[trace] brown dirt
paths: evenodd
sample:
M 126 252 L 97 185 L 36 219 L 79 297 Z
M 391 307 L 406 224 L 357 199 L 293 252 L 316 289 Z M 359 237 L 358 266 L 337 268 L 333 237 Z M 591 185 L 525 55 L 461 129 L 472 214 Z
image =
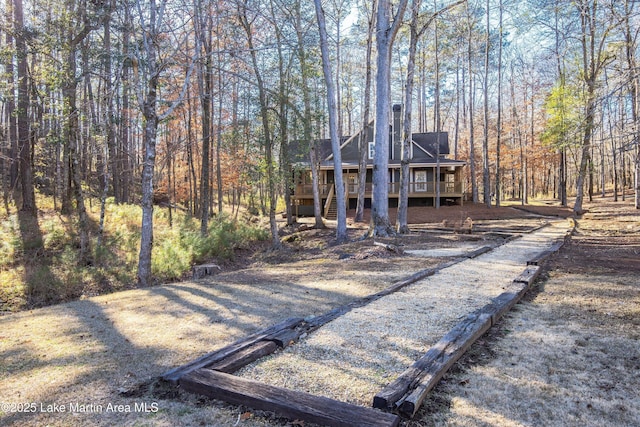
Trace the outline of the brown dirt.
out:
M 154 381 L 163 372 L 285 317 L 315 315 L 381 289 L 412 272 L 447 260 L 399 255 L 360 239 L 367 225 L 349 222 L 351 243 L 334 245 L 334 229 L 283 232 L 288 241 L 283 251 L 261 251 L 246 255 L 241 263 L 212 278 L 108 295 L 0 318 L 0 403 L 30 402 L 52 404 L 84 403 L 133 405 L 141 403 L 156 403 L 158 412 L 46 413 L 24 414 L 0 412 L 0 425 L 143 425 L 280 426 L 293 424 L 272 414 L 215 402 L 168 388 Z M 640 425 L 640 406 L 634 390 L 640 389 L 638 345 L 640 305 L 637 258 L 640 251 L 640 217 L 629 201 L 617 204 L 606 198 L 586 206 L 589 212 L 579 219 L 575 238 L 550 262 L 546 277 L 535 292 L 475 346 L 428 399 L 418 417 L 404 425 Z M 534 214 L 570 218 L 571 210 L 552 204 L 522 207 L 489 208 L 469 204 L 461 207 L 412 208 L 410 216 L 414 231 L 411 235 L 384 240 L 405 249 L 499 244 L 506 236 L 540 226 L 543 220 Z M 444 223 L 459 221 L 471 216 L 476 232 L 470 235 L 453 233 Z M 598 372 L 597 379 L 586 373 L 591 368 Z

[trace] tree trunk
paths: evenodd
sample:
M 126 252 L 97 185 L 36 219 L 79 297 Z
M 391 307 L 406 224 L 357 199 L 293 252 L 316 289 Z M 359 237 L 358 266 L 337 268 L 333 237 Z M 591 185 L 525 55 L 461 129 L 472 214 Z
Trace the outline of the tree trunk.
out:
M 8 130 L 8 147 L 9 153 L 8 157 L 9 167 L 9 180 L 8 189 L 5 189 L 4 194 L 5 207 L 8 206 L 9 192 L 15 193 L 18 181 L 18 175 L 19 155 L 17 122 L 15 113 L 16 103 L 15 91 L 13 89 L 16 85 L 14 73 L 14 63 L 11 55 L 7 55 L 5 63 L 5 69 L 7 81 L 7 87 L 12 89 L 5 91 L 6 97 L 5 117 Z M 6 31 L 6 44 L 10 49 L 14 44 L 13 33 L 18 33 L 19 28 L 17 23 L 14 19 L 13 0 L 7 0 L 6 22 L 14 22 L 14 31 Z M 3 183 L 5 182 L 3 174 Z
M 312 180 L 312 185 L 314 208 L 315 228 L 324 228 L 324 223 L 322 217 L 321 199 L 319 189 L 319 161 L 317 154 L 317 144 L 312 135 L 312 125 L 311 94 L 309 84 L 309 78 L 310 70 L 306 60 L 307 54 L 305 50 L 305 37 L 302 20 L 302 15 L 299 0 L 296 4 L 296 15 L 295 24 L 297 39 L 297 54 L 301 70 L 302 95 L 303 99 L 304 111 L 302 119 L 304 140 L 310 142 L 309 150 Z
M 394 233 L 390 223 L 388 202 L 389 180 L 388 162 L 389 155 L 390 71 L 390 67 L 392 48 L 397 32 L 402 21 L 408 0 L 401 0 L 398 5 L 397 13 L 391 25 L 391 5 L 389 0 L 378 0 L 376 33 L 377 37 L 376 106 L 375 137 L 375 150 L 373 170 L 373 182 L 370 236 L 387 236 Z
M 474 79 L 472 63 L 473 64 L 472 26 L 471 23 L 472 16 L 467 2 L 467 11 L 469 23 L 467 38 L 468 48 L 467 56 L 468 68 L 469 90 L 469 152 L 470 174 L 470 178 L 472 190 L 472 201 L 477 204 L 478 200 L 478 191 L 476 179 L 475 151 L 474 142 Z
M 17 61 L 17 79 L 18 83 L 17 98 L 17 141 L 22 202 L 21 211 L 34 215 L 36 215 L 35 193 L 33 182 L 32 161 L 31 156 L 32 152 L 29 122 L 29 107 L 30 103 L 28 85 L 27 55 L 28 55 L 25 37 L 26 33 L 24 26 L 24 20 L 22 0 L 14 0 L 14 24 L 16 31 L 15 41 Z
M 197 49 L 200 53 L 203 59 L 198 64 L 198 84 L 200 91 L 200 98 L 202 113 L 201 119 L 202 131 L 202 153 L 201 174 L 200 191 L 201 199 L 200 220 L 200 234 L 205 237 L 208 233 L 208 227 L 210 207 L 210 156 L 212 133 L 212 51 L 211 18 L 209 14 L 200 14 L 196 20 L 196 27 L 197 31 L 196 42 Z M 196 9 L 207 9 L 198 1 L 196 4 Z
M 248 18 L 246 5 L 238 5 L 238 9 L 240 22 L 247 35 L 247 40 L 259 94 L 259 100 L 264 138 L 264 142 L 266 169 L 268 209 L 272 242 L 272 247 L 277 250 L 281 247 L 275 213 L 277 198 L 275 190 L 275 181 L 273 159 L 273 144 L 270 127 L 269 118 L 269 106 L 267 102 L 267 93 L 260 69 L 258 63 L 256 52 L 253 43 L 253 37 L 254 33 L 252 23 Z
M 497 111 L 497 120 L 496 129 L 497 133 L 496 138 L 496 160 L 495 195 L 495 203 L 496 207 L 500 207 L 501 201 L 502 184 L 501 157 L 501 146 L 502 142 L 501 138 L 502 134 L 502 70 L 503 18 L 503 4 L 502 0 L 499 0 L 499 36 L 498 67 Z
M 329 58 L 327 35 L 324 13 L 320 0 L 314 0 L 319 28 L 320 34 L 320 42 L 324 76 L 327 89 L 327 96 L 329 111 L 329 123 L 334 166 L 335 198 L 336 196 L 337 213 L 336 239 L 339 243 L 347 240 L 346 218 L 345 189 L 343 179 L 341 151 L 337 119 L 338 111 L 333 84 L 333 80 Z
M 408 221 L 408 203 L 410 164 L 411 159 L 410 154 L 412 135 L 411 131 L 412 127 L 411 119 L 415 68 L 415 60 L 419 35 L 418 22 L 421 0 L 413 0 L 411 8 L 410 35 L 409 47 L 407 65 L 407 73 L 404 98 L 404 114 L 401 153 L 400 188 L 396 224 L 396 232 L 405 234 L 409 232 Z
M 484 110 L 484 127 L 483 131 L 484 135 L 482 146 L 483 150 L 483 197 L 484 203 L 487 207 L 491 207 L 491 189 L 489 165 L 489 106 L 488 91 L 489 69 L 490 35 L 490 7 L 489 0 L 486 0 L 486 26 L 485 49 L 484 77 L 483 86 Z
M 371 134 L 370 121 L 371 87 L 371 79 L 372 75 L 371 62 L 373 43 L 373 37 L 376 23 L 376 8 L 377 2 L 373 1 L 368 19 L 368 29 L 365 65 L 366 69 L 365 74 L 364 101 L 363 102 L 363 133 L 359 140 L 358 187 L 357 203 L 354 222 L 363 222 L 365 204 L 366 188 L 367 163 L 369 148 L 369 138 Z

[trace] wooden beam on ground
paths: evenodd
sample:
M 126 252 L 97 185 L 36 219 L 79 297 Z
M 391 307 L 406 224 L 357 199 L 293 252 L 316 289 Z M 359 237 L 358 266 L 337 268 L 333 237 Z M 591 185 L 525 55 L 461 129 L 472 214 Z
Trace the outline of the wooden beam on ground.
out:
M 513 307 L 522 298 L 529 288 L 529 287 L 526 283 L 513 281 L 502 294 L 492 299 L 491 306 L 491 313 L 492 325 L 495 325 L 499 319 Z
M 356 426 L 361 427 L 393 427 L 398 426 L 400 420 L 397 415 L 386 413 L 375 409 L 363 407 L 323 397 L 273 386 L 207 369 L 198 369 L 182 377 L 179 385 L 186 391 L 205 395 L 209 397 L 230 403 L 244 405 L 261 410 L 272 411 L 290 419 L 299 419 L 307 422 L 334 427 Z
M 301 318 L 289 318 L 279 323 L 248 336 L 228 346 L 204 355 L 197 359 L 179 367 L 173 369 L 162 375 L 162 379 L 175 383 L 184 375 L 190 372 L 207 366 L 220 361 L 240 351 L 249 347 L 258 342 L 266 339 L 270 336 L 283 330 L 292 329 L 301 324 L 305 320 Z
M 275 352 L 279 347 L 275 341 L 260 341 L 232 355 L 212 364 L 206 366 L 210 369 L 230 374 L 265 356 L 269 355 Z
M 373 407 L 381 409 L 390 409 L 404 402 L 403 396 L 407 395 L 411 389 L 421 384 L 426 380 L 429 386 L 426 394 L 439 380 L 450 367 L 471 345 L 476 339 L 487 331 L 491 325 L 491 312 L 486 307 L 470 314 L 455 326 L 420 358 L 397 378 L 374 396 Z
M 523 272 L 514 279 L 514 282 L 518 282 L 525 283 L 527 286 L 531 286 L 538 276 L 539 276 L 541 271 L 539 266 L 535 265 L 529 265 Z
M 419 408 L 427 394 L 438 382 L 450 368 L 478 338 L 484 334 L 491 326 L 491 312 L 481 309 L 467 316 L 463 321 L 458 324 L 436 344 L 435 348 L 439 350 L 439 354 L 428 363 L 425 371 L 416 388 L 396 404 L 401 413 L 413 417 Z
M 275 343 L 279 348 L 285 348 L 294 343 L 298 341 L 300 336 L 305 332 L 294 329 L 285 329 L 267 337 L 266 339 Z
M 472 251 L 469 251 L 463 255 L 467 258 L 475 258 L 479 256 L 492 250 L 493 248 L 489 246 L 484 246 L 479 248 Z

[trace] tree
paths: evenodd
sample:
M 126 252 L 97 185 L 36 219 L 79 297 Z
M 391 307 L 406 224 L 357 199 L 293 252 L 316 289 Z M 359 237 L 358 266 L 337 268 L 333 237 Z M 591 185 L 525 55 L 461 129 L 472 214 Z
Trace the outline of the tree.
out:
M 502 174 L 500 162 L 501 161 L 502 127 L 502 72 L 503 50 L 503 1 L 499 0 L 499 20 L 498 61 L 498 70 L 497 107 L 497 119 L 496 128 L 497 132 L 496 141 L 496 164 L 495 195 L 495 203 L 498 208 L 501 202 L 502 182 Z
M 317 142 L 312 133 L 313 123 L 311 96 L 310 78 L 313 74 L 312 64 L 307 61 L 308 54 L 305 40 L 307 36 L 309 26 L 307 21 L 303 19 L 303 12 L 301 0 L 296 0 L 295 7 L 294 25 L 296 36 L 296 51 L 298 62 L 300 69 L 301 93 L 303 106 L 302 118 L 303 140 L 309 142 L 310 160 L 311 167 L 314 208 L 315 228 L 324 228 L 321 209 L 321 199 L 319 191 L 319 162 L 317 152 L 318 149 Z
M 201 235 L 205 237 L 208 233 L 208 226 L 210 207 L 210 153 L 212 142 L 213 88 L 213 40 L 213 33 L 212 12 L 208 4 L 204 4 L 201 0 L 195 0 L 194 5 L 194 10 L 207 11 L 207 13 L 195 13 L 195 33 L 196 50 L 200 59 L 197 63 L 197 76 L 200 100 L 202 112 L 201 118 L 202 124 L 202 149 L 201 182 L 200 190 L 201 198 L 200 220 L 201 224 Z
M 158 92 L 162 74 L 169 65 L 170 52 L 166 45 L 160 42 L 166 41 L 166 29 L 165 14 L 168 0 L 145 0 L 137 0 L 135 5 L 137 9 L 137 18 L 140 25 L 142 43 L 136 59 L 138 79 L 138 91 L 137 96 L 144 120 L 143 139 L 144 156 L 141 180 L 142 188 L 141 204 L 142 208 L 141 237 L 137 276 L 139 285 L 144 287 L 152 284 L 151 262 L 153 243 L 153 214 L 154 176 L 157 148 L 156 149 L 158 124 L 172 114 L 184 97 L 193 65 L 190 66 L 180 95 L 163 112 L 158 112 Z
M 324 12 L 321 4 L 321 0 L 314 0 L 319 29 L 321 53 L 322 57 L 323 69 L 327 91 L 327 97 L 329 112 L 329 123 L 334 166 L 335 194 L 337 205 L 337 216 L 336 239 L 339 243 L 347 240 L 346 219 L 345 190 L 343 179 L 341 150 L 337 119 L 338 112 L 336 96 L 334 88 L 328 49 L 328 40 Z
M 358 182 L 356 212 L 355 211 L 354 221 L 359 222 L 363 221 L 364 208 L 365 204 L 366 182 L 368 147 L 368 139 L 370 128 L 371 81 L 372 74 L 371 65 L 373 38 L 376 22 L 376 1 L 371 2 L 371 9 L 368 8 L 368 2 L 364 1 L 362 6 L 365 11 L 367 26 L 367 34 L 365 64 L 365 77 L 363 107 L 363 119 L 362 123 L 363 133 L 358 146 L 359 153 L 358 174 Z
M 475 90 L 473 60 L 473 32 L 475 25 L 475 18 L 468 2 L 466 3 L 467 21 L 467 71 L 469 82 L 469 99 L 468 103 L 469 113 L 469 156 L 470 178 L 472 190 L 472 202 L 478 203 L 478 191 L 476 179 L 475 148 L 474 119 Z
M 486 206 L 491 208 L 491 189 L 489 163 L 489 103 L 488 88 L 489 76 L 490 40 L 490 5 L 489 0 L 486 0 L 486 7 L 485 51 L 484 62 L 483 96 L 484 106 L 484 122 L 482 147 L 483 155 L 483 199 Z
M 390 223 L 388 211 L 388 190 L 389 124 L 388 124 L 390 109 L 390 67 L 392 47 L 399 28 L 402 22 L 408 0 L 400 0 L 392 21 L 391 16 L 392 12 L 390 0 L 379 0 L 377 13 L 376 30 L 377 37 L 376 42 L 377 49 L 376 90 L 375 152 L 374 156 L 371 220 L 369 236 L 387 236 L 394 232 Z
M 238 18 L 242 27 L 245 31 L 252 64 L 258 91 L 260 111 L 264 141 L 267 187 L 268 207 L 268 211 L 272 241 L 272 248 L 277 249 L 281 247 L 275 213 L 277 200 L 275 184 L 275 174 L 273 160 L 273 142 L 269 114 L 270 107 L 268 103 L 266 87 L 258 61 L 257 54 L 254 44 L 254 36 L 253 19 L 249 19 L 247 4 L 243 4 L 239 2 L 237 6 L 238 10 Z
M 462 3 L 467 0 L 459 0 L 431 14 L 427 17 L 420 15 L 422 0 L 413 0 L 411 8 L 410 37 L 407 66 L 407 72 L 404 101 L 404 113 L 401 156 L 400 187 L 399 202 L 396 226 L 397 233 L 405 233 L 409 231 L 407 223 L 409 180 L 410 146 L 411 142 L 413 90 L 414 86 L 415 60 L 418 42 L 432 22 L 442 13 Z M 439 100 L 439 81 L 438 74 L 436 71 L 436 100 Z M 440 118 L 436 117 L 437 131 L 440 131 Z M 439 105 L 436 101 L 436 116 L 439 116 Z M 438 148 L 438 163 L 439 161 L 439 138 L 437 138 Z M 436 58 L 436 68 L 440 64 Z M 438 49 L 436 36 L 436 55 Z
M 30 102 L 28 84 L 27 55 L 26 39 L 27 33 L 24 24 L 24 16 L 22 0 L 14 0 L 13 8 L 14 20 L 15 43 L 17 62 L 17 109 L 16 113 L 17 139 L 17 147 L 16 160 L 19 165 L 19 171 L 22 201 L 21 211 L 32 215 L 36 215 L 36 209 L 31 156 L 32 152 L 29 121 L 29 106 Z
M 597 0 L 579 0 L 574 3 L 580 15 L 580 21 L 582 33 L 580 39 L 582 51 L 581 58 L 582 62 L 581 77 L 585 86 L 585 117 L 581 147 L 581 154 L 576 185 L 576 197 L 573 209 L 574 213 L 581 215 L 584 196 L 584 185 L 588 170 L 588 166 L 591 161 L 591 147 L 595 124 L 595 115 L 597 104 L 597 96 L 596 92 L 598 79 L 603 71 L 605 66 L 611 59 L 607 50 L 607 41 L 611 27 L 611 22 L 604 22 L 599 9 Z

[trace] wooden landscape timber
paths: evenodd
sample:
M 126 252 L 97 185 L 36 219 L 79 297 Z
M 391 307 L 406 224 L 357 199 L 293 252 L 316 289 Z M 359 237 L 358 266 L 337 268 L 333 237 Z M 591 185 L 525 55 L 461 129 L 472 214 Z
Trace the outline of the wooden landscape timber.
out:
M 468 315 L 451 330 L 410 367 L 375 396 L 373 402 L 373 407 L 390 410 L 401 404 L 410 391 L 418 386 L 425 377 L 429 377 L 429 383 L 435 384 L 476 339 L 489 329 L 491 325 L 491 313 L 484 308 Z
M 181 379 L 180 384 L 183 389 L 189 392 L 201 394 L 216 399 L 239 405 L 245 405 L 256 409 L 272 411 L 291 419 L 299 419 L 309 422 L 334 427 L 358 426 L 363 427 L 394 427 L 399 425 L 400 418 L 396 415 L 377 410 L 306 393 L 273 386 L 208 369 L 199 369 L 189 373 Z
M 373 407 L 388 410 L 397 410 L 404 415 L 413 417 L 427 395 L 456 361 L 463 355 L 470 346 L 492 326 L 524 296 L 540 274 L 540 268 L 537 263 L 540 263 L 559 250 L 564 241 L 553 243 L 551 248 L 535 258 L 536 265 L 531 265 L 531 261 L 527 261 L 527 267 L 500 295 L 492 299 L 491 303 L 470 314 L 453 328 L 418 360 L 376 395 L 373 400 Z
M 283 416 L 329 426 L 398 426 L 399 416 L 379 411 L 393 411 L 412 418 L 428 394 L 452 366 L 471 346 L 479 338 L 522 298 L 540 274 L 539 263 L 558 250 L 564 241 L 554 243 L 551 248 L 527 263 L 525 270 L 512 281 L 501 294 L 492 299 L 490 303 L 466 316 L 410 367 L 374 397 L 372 409 L 302 392 L 285 389 L 228 374 L 258 359 L 296 342 L 299 338 L 357 307 L 361 307 L 466 259 L 478 256 L 492 249 L 487 247 L 480 248 L 464 257 L 442 264 L 437 267 L 420 271 L 375 294 L 362 298 L 310 319 L 289 319 L 165 374 L 163 379 L 179 383 L 184 390 L 205 395 L 228 403 L 246 405 L 257 409 L 273 411 Z
M 259 350 L 256 346 L 251 350 L 247 350 L 259 343 L 265 341 L 272 341 L 276 338 L 282 336 L 283 331 L 292 330 L 301 324 L 305 320 L 301 318 L 290 318 L 281 322 L 241 339 L 230 345 L 207 354 L 189 363 L 173 369 L 163 374 L 161 378 L 166 381 L 177 383 L 181 377 L 192 371 L 218 363 L 241 352 L 246 350 L 246 356 L 245 363 L 241 367 L 256 359 L 252 359 L 256 353 L 265 349 Z M 236 360 L 235 365 L 239 362 Z
M 223 359 L 207 366 L 208 369 L 231 374 L 250 363 L 275 352 L 280 346 L 274 341 L 260 341 Z
M 475 258 L 479 256 L 492 250 L 494 249 L 490 246 L 484 246 L 479 248 L 472 251 L 467 252 L 464 256 L 467 258 Z
M 258 359 L 274 352 L 279 348 L 284 348 L 297 341 L 303 334 L 307 334 L 355 308 L 361 307 L 369 303 L 433 274 L 439 270 L 451 266 L 460 260 L 444 263 L 436 267 L 420 271 L 396 283 L 390 287 L 382 291 L 354 301 L 348 304 L 336 308 L 322 315 L 306 320 L 299 318 L 291 318 L 241 339 L 228 346 L 218 349 L 182 366 L 173 369 L 162 375 L 161 379 L 177 384 L 182 376 L 197 369 L 205 367 L 227 373 L 231 373 Z

